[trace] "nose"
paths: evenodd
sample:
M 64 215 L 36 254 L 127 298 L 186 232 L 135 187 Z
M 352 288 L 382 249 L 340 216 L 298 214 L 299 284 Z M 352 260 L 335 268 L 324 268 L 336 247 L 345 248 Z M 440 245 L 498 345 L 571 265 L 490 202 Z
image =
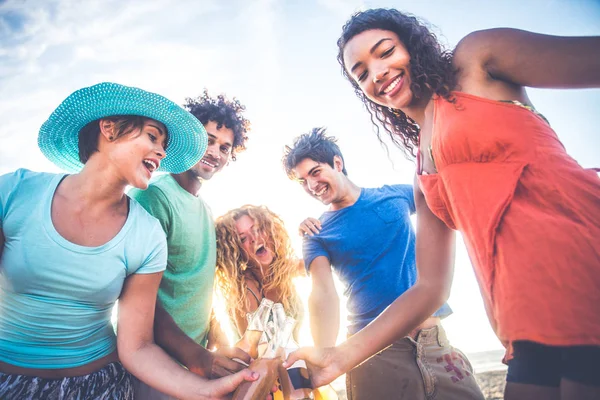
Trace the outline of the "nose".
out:
M 166 152 L 163 146 L 159 144 L 156 150 L 156 156 L 161 160 L 165 158 L 166 156 Z
M 207 153 L 214 159 L 216 160 L 220 160 L 221 156 L 218 146 L 209 146 L 207 149 Z
M 318 185 L 318 182 L 315 180 L 311 179 L 307 179 L 307 185 L 309 189 L 309 190 L 314 191 Z
M 373 81 L 374 83 L 378 83 L 382 82 L 385 77 L 389 74 L 389 68 L 386 67 L 388 66 L 383 65 L 377 70 L 376 71 L 373 77 Z

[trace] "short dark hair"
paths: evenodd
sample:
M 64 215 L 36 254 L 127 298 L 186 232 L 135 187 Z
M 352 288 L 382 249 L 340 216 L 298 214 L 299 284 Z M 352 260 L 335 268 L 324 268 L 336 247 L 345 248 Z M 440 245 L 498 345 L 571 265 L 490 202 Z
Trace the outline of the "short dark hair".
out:
M 217 124 L 217 128 L 220 129 L 224 126 L 233 131 L 234 137 L 231 155 L 231 160 L 236 161 L 236 154 L 246 149 L 247 134 L 250 129 L 250 122 L 241 114 L 247 109 L 235 98 L 229 100 L 222 94 L 214 98 L 209 96 L 208 91 L 205 89 L 202 95 L 196 98 L 186 98 L 186 102 L 183 107 L 192 114 L 205 126 L 209 121 L 213 121 Z
M 326 136 L 326 128 L 320 127 L 318 128 L 313 128 L 309 133 L 303 134 L 295 139 L 292 147 L 286 146 L 284 156 L 282 162 L 287 175 L 291 180 L 296 178 L 293 170 L 300 162 L 307 158 L 315 161 L 319 163 L 328 163 L 333 169 L 334 165 L 334 156 L 340 157 L 343 163 L 343 167 L 342 171 L 345 176 L 347 173 L 343 156 L 337 144 L 337 139 L 332 136 Z
M 100 133 L 100 120 L 109 120 L 113 122 L 115 127 L 114 139 L 127 135 L 136 130 L 141 130 L 145 122 L 148 118 L 142 116 L 132 115 L 116 115 L 101 118 L 90 122 L 80 129 L 78 136 L 78 140 L 79 158 L 81 163 L 85 164 L 89 159 L 92 154 L 98 151 L 98 141 Z M 164 147 L 166 151 L 168 141 L 168 132 L 165 132 L 166 137 Z

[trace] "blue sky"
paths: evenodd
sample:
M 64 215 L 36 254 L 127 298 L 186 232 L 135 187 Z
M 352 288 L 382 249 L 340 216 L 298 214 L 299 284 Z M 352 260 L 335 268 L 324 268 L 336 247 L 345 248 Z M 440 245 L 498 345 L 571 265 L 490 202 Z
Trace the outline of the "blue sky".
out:
M 512 27 L 559 35 L 600 35 L 600 2 L 589 0 L 419 1 L 290 0 L 230 1 L 155 0 L 141 1 L 107 0 L 49 0 L 7 1 L 0 4 L 0 174 L 22 167 L 38 170 L 57 171 L 41 154 L 36 145 L 37 130 L 53 110 L 71 91 L 103 81 L 112 81 L 158 92 L 177 102 L 200 94 L 205 86 L 213 94 L 224 93 L 244 103 L 253 126 L 247 151 L 202 189 L 216 216 L 245 203 L 264 204 L 283 216 L 299 250 L 301 240 L 295 237 L 296 226 L 307 216 L 318 216 L 323 210 L 322 205 L 304 194 L 298 185 L 288 181 L 280 166 L 283 145 L 290 144 L 295 136 L 317 126 L 326 126 L 338 138 L 350 176 L 360 186 L 372 187 L 388 183 L 412 183 L 414 164 L 404 159 L 401 152 L 391 147 L 389 158 L 377 140 L 366 112 L 339 71 L 336 43 L 341 27 L 353 11 L 371 7 L 396 7 L 426 19 L 443 42 L 452 47 L 470 31 L 495 27 Z M 600 112 L 600 90 L 529 90 L 530 96 L 537 109 L 548 118 L 571 155 L 586 167 L 600 166 Z M 468 259 L 462 246 L 458 251 L 455 281 L 451 302 L 456 314 L 445 323 L 453 342 L 469 352 L 500 347 L 487 323 Z

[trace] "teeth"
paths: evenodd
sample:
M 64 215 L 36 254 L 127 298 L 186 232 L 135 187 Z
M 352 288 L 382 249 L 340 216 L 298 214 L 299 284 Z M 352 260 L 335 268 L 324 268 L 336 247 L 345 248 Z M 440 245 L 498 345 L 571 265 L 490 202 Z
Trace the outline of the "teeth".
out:
M 150 160 L 144 160 L 144 163 L 151 167 L 152 168 L 148 168 L 152 171 L 156 169 L 157 169 L 157 164 Z
M 216 165 L 210 163 L 204 159 L 201 159 L 201 162 L 213 168 L 216 168 Z
M 399 76 L 389 85 L 388 85 L 384 91 L 385 95 L 386 94 L 390 92 L 397 86 L 400 81 L 402 77 L 403 76 Z
M 318 192 L 314 192 L 317 197 L 318 195 L 318 197 L 324 194 L 327 189 L 327 186 L 325 186 Z

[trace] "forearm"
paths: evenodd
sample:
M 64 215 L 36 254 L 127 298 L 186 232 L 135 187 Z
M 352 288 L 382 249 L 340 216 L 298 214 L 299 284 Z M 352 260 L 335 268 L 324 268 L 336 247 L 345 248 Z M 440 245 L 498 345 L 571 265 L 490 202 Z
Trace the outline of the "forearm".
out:
M 209 330 L 207 348 L 209 349 L 225 347 L 231 346 L 229 339 L 221 327 L 221 325 L 214 315 L 211 319 L 210 328 Z
M 343 372 L 347 372 L 390 345 L 397 340 L 407 335 L 420 324 L 429 317 L 448 299 L 435 288 L 418 283 L 399 297 L 380 315 L 363 329 L 338 346 L 339 352 L 343 357 L 340 365 Z
M 159 347 L 152 342 L 135 349 L 119 347 L 119 353 L 120 359 L 126 369 L 140 380 L 160 391 L 171 396 L 181 399 L 205 399 L 203 391 L 207 389 L 207 380 L 199 376 L 188 371 L 175 362 Z
M 155 342 L 171 356 L 194 372 L 203 376 L 209 376 L 213 358 L 213 354 L 197 343 L 183 332 L 177 325 L 174 320 L 165 309 L 157 303 L 155 312 L 154 331 Z
M 313 290 L 309 298 L 309 314 L 311 331 L 315 345 L 319 347 L 328 347 L 335 346 L 339 332 L 340 322 L 340 307 L 338 294 L 330 295 L 317 293 Z

